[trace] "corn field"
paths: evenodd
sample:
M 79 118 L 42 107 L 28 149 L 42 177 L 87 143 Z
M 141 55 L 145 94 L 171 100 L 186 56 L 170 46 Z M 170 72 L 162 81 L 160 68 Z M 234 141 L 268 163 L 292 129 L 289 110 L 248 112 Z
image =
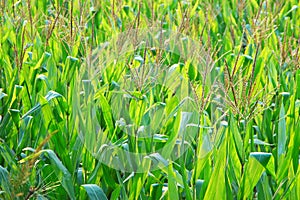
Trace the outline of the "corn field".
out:
M 216 0 L 54 0 L 0 0 L 0 17 L 0 199 L 101 199 L 126 200 L 163 199 L 173 200 L 214 199 L 230 199 L 295 200 L 300 199 L 300 47 L 300 3 L 296 0 L 230 0 L 226 1 Z

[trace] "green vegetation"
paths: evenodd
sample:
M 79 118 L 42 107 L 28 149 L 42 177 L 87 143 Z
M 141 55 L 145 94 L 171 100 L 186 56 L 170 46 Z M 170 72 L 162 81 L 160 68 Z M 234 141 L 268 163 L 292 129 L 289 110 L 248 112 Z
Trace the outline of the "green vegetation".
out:
M 188 0 L 131 0 L 71 1 L 55 0 L 47 1 L 33 0 L 7 1 L 0 1 L 0 198 L 5 199 L 209 199 L 300 199 L 300 174 L 299 170 L 300 120 L 300 3 L 296 0 L 279 1 L 275 0 L 228 1 Z M 186 35 L 190 42 L 206 50 L 203 64 L 190 49 L 179 54 L 168 50 L 164 45 L 175 37 L 167 38 L 159 43 L 162 47 L 157 49 L 140 46 L 124 53 L 122 59 L 115 61 L 112 49 L 103 50 L 108 42 L 127 31 L 152 30 L 151 27 L 180 34 L 181 42 Z M 118 156 L 114 160 L 104 152 L 109 152 L 110 144 L 131 153 L 148 153 L 145 159 L 141 160 Z M 140 137 L 145 124 L 150 126 L 151 137 Z M 151 71 L 157 63 L 160 71 Z M 133 76 L 138 70 L 142 75 Z M 176 71 L 175 77 L 170 73 Z

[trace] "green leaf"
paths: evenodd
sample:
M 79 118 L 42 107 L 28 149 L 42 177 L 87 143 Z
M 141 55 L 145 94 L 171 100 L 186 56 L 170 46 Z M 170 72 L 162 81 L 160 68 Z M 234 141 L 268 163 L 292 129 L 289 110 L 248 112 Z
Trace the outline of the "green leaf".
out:
M 59 159 L 55 153 L 51 150 L 47 149 L 48 150 L 42 150 L 41 153 L 47 153 L 47 154 L 53 165 L 58 171 L 57 170 L 57 174 L 59 178 L 62 182 L 62 185 L 68 194 L 71 199 L 75 199 L 75 193 L 72 180 L 72 177 L 69 171 L 68 170 Z
M 2 88 L 0 88 L 0 100 L 5 97 L 8 95 L 2 92 Z
M 243 141 L 238 129 L 237 124 L 237 123 L 234 118 L 232 114 L 231 113 L 230 124 L 230 130 L 233 135 L 234 141 L 236 148 L 236 150 L 241 161 L 243 162 L 244 160 L 244 152 Z
M 9 179 L 9 175 L 7 169 L 3 168 L 0 164 L 0 183 L 1 189 L 4 189 L 4 192 L 8 194 L 10 197 L 11 195 L 10 187 L 9 183 L 10 183 Z
M 62 95 L 54 91 L 49 91 L 45 97 L 44 97 L 48 102 L 55 98 L 62 97 Z M 22 116 L 22 120 L 23 119 L 28 116 L 32 114 L 41 108 L 42 105 L 39 103 L 37 104 L 31 109 Z
M 179 200 L 178 194 L 177 183 L 175 178 L 175 174 L 173 170 L 173 166 L 172 163 L 169 163 L 168 170 L 168 200 Z
M 80 186 L 83 188 L 84 188 L 88 195 L 90 200 L 107 200 L 107 198 L 104 192 L 103 191 L 98 185 L 94 184 L 85 184 Z
M 245 199 L 250 198 L 254 187 L 255 187 L 262 175 L 265 170 L 264 166 L 260 163 L 260 161 L 265 164 L 268 159 L 269 159 L 269 155 L 264 155 L 262 152 L 262 155 L 259 155 L 259 153 L 256 153 L 256 154 L 249 157 L 249 161 L 246 164 L 244 173 L 242 178 L 242 182 L 238 195 L 238 199 Z
M 285 112 L 283 104 L 281 104 L 281 106 L 279 116 L 278 133 L 278 145 L 277 149 L 278 155 L 279 161 L 281 156 L 281 155 L 285 153 L 286 143 L 286 127 Z
M 271 187 L 269 183 L 267 174 L 265 173 L 263 173 L 262 177 L 259 182 L 257 187 L 258 193 L 258 199 L 271 200 L 272 198 L 272 194 Z
M 104 96 L 102 95 L 104 94 L 99 94 L 100 103 L 103 114 L 104 119 L 110 133 L 113 134 L 114 130 L 114 128 L 112 114 L 111 108 L 108 102 Z
M 250 152 L 250 157 L 254 157 L 257 161 L 259 161 L 262 166 L 266 168 L 268 164 L 270 159 L 271 159 L 272 154 L 271 153 L 259 152 L 252 152 L 251 154 Z
M 204 183 L 204 180 L 202 180 L 198 179 L 196 182 L 195 188 L 196 190 L 196 199 L 201 199 L 201 191 L 203 187 Z
M 225 175 L 226 155 L 226 150 L 227 142 L 228 141 L 224 140 L 221 145 L 221 146 L 217 151 L 215 155 L 216 155 L 216 164 L 214 168 L 213 172 L 209 180 L 209 182 L 204 198 L 204 200 L 217 199 L 224 199 L 226 195 L 225 179 Z

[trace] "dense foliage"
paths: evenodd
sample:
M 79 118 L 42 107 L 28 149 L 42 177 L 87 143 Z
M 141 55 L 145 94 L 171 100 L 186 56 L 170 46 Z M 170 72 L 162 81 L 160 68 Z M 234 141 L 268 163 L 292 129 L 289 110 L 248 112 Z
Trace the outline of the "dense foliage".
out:
M 0 198 L 5 199 L 204 199 L 300 199 L 299 151 L 300 139 L 300 122 L 299 118 L 300 98 L 300 3 L 296 0 L 279 1 L 275 0 L 228 1 L 190 0 L 185 1 L 173 0 L 126 0 L 76 1 L 52 0 L 48 1 L 32 0 L 9 1 L 3 0 L 0 4 L 0 182 Z M 165 49 L 143 48 L 137 50 L 134 56 L 127 52 L 122 61 L 109 63 L 104 68 L 98 58 L 102 47 L 121 33 L 130 30 L 148 29 L 152 27 L 178 33 L 191 39 L 205 50 L 213 62 L 208 62 L 208 71 L 199 71 L 192 58 L 184 60 Z M 104 135 L 114 144 L 131 152 L 156 152 L 149 155 L 147 162 L 130 164 L 136 165 L 132 171 L 117 169 L 101 161 L 102 152 L 94 154 L 105 147 L 98 142 L 105 143 Z M 147 75 L 128 79 L 127 91 L 122 91 L 126 84 L 125 77 L 146 66 L 153 66 L 156 62 L 161 64 L 159 75 L 168 73 L 176 68 L 180 80 L 187 80 L 179 88 L 175 85 L 170 88 L 151 82 L 154 73 L 148 67 L 144 70 Z M 193 136 L 184 152 L 174 151 L 183 154 L 177 159 L 167 159 L 165 154 L 186 145 L 179 140 L 178 133 L 184 129 L 186 137 Z M 150 119 L 152 129 L 156 131 L 152 138 L 139 137 L 142 128 Z M 190 107 L 183 107 L 182 91 L 189 91 Z M 126 129 L 122 117 L 136 124 L 131 130 Z M 188 121 L 188 113 L 192 113 L 192 122 Z M 149 170 L 153 163 L 159 167 Z M 166 146 L 163 152 L 156 151 Z M 140 165 L 143 170 L 138 171 Z

